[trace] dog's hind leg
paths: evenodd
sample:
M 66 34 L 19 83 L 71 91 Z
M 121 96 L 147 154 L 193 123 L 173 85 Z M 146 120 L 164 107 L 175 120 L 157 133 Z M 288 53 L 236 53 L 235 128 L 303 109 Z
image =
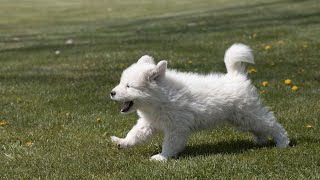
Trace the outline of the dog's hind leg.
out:
M 253 133 L 256 137 L 257 144 L 262 145 L 266 143 L 269 136 L 271 136 L 274 140 L 276 142 L 276 146 L 279 148 L 283 148 L 288 146 L 289 142 L 289 140 L 287 136 L 287 132 L 285 130 L 277 121 L 273 113 L 274 112 L 271 112 L 267 109 L 263 107 L 259 107 L 261 108 L 256 108 L 256 110 L 255 111 L 243 112 L 241 117 L 243 121 L 242 122 L 238 120 L 238 124 L 239 122 L 241 126 L 242 127 Z
M 256 143 L 260 146 L 266 145 L 268 141 L 268 135 L 266 134 L 264 134 L 260 132 L 253 132 L 254 136 L 255 134 L 256 139 Z
M 141 118 L 142 119 L 139 119 L 137 123 L 129 132 L 126 137 L 127 138 L 119 138 L 115 136 L 111 136 L 111 138 L 112 142 L 116 144 L 121 148 L 128 148 L 136 145 L 141 144 L 147 140 L 154 132 L 155 130 L 148 122 Z
M 283 148 L 287 147 L 289 143 L 289 138 L 288 140 L 287 134 L 283 127 L 277 122 L 273 122 L 271 125 L 269 124 L 261 128 L 252 130 L 253 133 L 256 137 L 256 141 L 258 145 L 263 145 L 267 143 L 268 137 L 270 137 L 271 136 L 276 143 L 276 146 L 279 148 Z
M 277 122 L 274 122 L 273 126 L 270 129 L 270 133 L 272 137 L 276 143 L 276 146 L 279 148 L 284 148 L 288 146 L 290 141 L 289 140 L 288 136 L 287 138 L 287 133 L 285 129 Z

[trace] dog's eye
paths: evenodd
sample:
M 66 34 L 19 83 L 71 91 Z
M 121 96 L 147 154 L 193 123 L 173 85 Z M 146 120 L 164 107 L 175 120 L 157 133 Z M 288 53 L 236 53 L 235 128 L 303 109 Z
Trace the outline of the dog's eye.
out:
M 129 88 L 130 88 L 130 87 L 128 83 L 126 87 Z

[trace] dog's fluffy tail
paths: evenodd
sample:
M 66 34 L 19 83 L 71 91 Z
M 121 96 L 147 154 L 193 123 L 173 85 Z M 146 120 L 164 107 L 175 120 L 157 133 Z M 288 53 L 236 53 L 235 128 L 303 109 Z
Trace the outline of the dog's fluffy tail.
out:
M 224 57 L 224 61 L 227 69 L 228 74 L 232 74 L 236 75 L 240 73 L 243 74 L 245 73 L 245 67 L 241 65 L 241 62 L 251 63 L 254 64 L 254 59 L 252 54 L 252 50 L 247 46 L 243 44 L 237 43 L 235 44 L 233 44 L 226 52 Z

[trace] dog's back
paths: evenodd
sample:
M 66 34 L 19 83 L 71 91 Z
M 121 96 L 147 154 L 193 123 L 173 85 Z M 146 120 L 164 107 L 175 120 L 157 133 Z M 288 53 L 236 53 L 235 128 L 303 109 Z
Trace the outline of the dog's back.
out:
M 204 124 L 206 127 L 199 127 L 200 129 L 218 124 L 226 119 L 230 119 L 230 115 L 235 114 L 235 110 L 242 107 L 246 103 L 255 103 L 259 101 L 259 99 L 254 86 L 252 86 L 250 80 L 248 79 L 241 62 L 248 62 L 253 63 L 253 57 L 250 48 L 241 44 L 235 44 L 226 51 L 225 60 L 226 66 L 228 71 L 227 74 L 219 74 L 213 73 L 206 75 L 191 73 L 186 73 L 168 69 L 166 73 L 166 80 L 161 82 L 160 85 L 168 100 L 167 103 L 172 104 L 166 111 L 179 111 L 183 110 L 184 112 L 193 114 L 197 124 Z

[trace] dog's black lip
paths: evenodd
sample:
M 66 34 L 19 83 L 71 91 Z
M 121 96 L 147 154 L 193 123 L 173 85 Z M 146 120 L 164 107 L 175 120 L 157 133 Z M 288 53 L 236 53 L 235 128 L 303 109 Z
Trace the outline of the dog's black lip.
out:
M 122 109 L 121 107 L 121 112 L 128 112 L 133 105 L 134 104 L 133 101 L 127 101 L 125 102 L 124 103 Z

